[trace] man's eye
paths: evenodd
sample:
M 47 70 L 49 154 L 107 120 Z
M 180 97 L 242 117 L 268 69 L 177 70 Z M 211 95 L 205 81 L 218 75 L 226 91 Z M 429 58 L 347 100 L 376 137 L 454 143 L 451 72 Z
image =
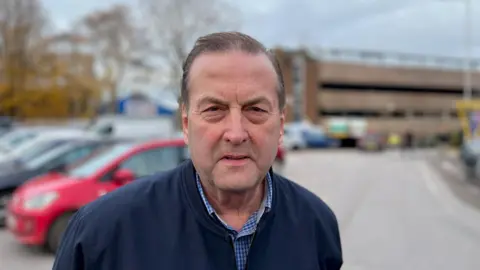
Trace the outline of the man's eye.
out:
M 210 107 L 204 110 L 204 112 L 214 112 L 219 110 L 219 107 L 215 106 L 211 106 L 213 107 Z
M 266 111 L 258 107 L 250 107 L 250 110 L 256 112 L 266 112 Z

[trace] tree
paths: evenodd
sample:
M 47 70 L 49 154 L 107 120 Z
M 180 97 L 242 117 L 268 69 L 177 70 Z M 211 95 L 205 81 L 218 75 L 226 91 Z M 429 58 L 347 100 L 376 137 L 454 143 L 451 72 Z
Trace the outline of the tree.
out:
M 0 98 L 2 101 L 9 100 L 14 100 L 16 91 L 21 91 L 25 89 L 29 74 L 33 73 L 30 63 L 31 58 L 39 52 L 39 46 L 42 42 L 42 38 L 45 32 L 48 22 L 42 8 L 40 1 L 36 0 L 0 0 L 0 57 L 1 73 L 0 82 L 3 86 L 3 93 L 0 93 Z M 14 114 L 15 110 L 10 110 L 10 114 Z
M 231 30 L 238 27 L 240 19 L 235 9 L 226 2 L 219 0 L 139 0 L 139 3 L 150 28 L 153 38 L 150 44 L 153 54 L 160 57 L 162 61 L 164 71 L 169 74 L 169 80 L 168 85 L 170 89 L 178 90 L 181 77 L 181 67 L 195 39 L 202 35 L 215 31 L 227 30 Z
M 127 66 L 132 57 L 139 47 L 138 45 L 140 41 L 138 34 L 137 27 L 132 23 L 133 21 L 129 12 L 129 8 L 123 5 L 116 5 L 108 9 L 97 11 L 82 18 L 74 28 L 74 31 L 87 38 L 99 68 L 98 73 L 104 89 L 110 92 L 110 96 L 112 103 L 112 110 L 115 110 L 115 101 L 117 97 L 117 89 L 119 84 L 123 78 Z

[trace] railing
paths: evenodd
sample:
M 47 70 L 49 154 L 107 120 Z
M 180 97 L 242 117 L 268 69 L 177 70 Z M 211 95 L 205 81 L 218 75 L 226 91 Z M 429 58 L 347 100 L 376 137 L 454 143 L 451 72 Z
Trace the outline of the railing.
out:
M 317 59 L 325 61 L 357 63 L 363 63 L 387 66 L 412 67 L 429 68 L 451 70 L 462 70 L 464 67 L 464 59 L 457 57 L 437 56 L 407 53 L 385 52 L 366 50 L 342 49 L 319 49 L 315 50 L 309 50 L 309 54 Z M 472 70 L 480 71 L 480 58 L 470 60 L 470 66 Z

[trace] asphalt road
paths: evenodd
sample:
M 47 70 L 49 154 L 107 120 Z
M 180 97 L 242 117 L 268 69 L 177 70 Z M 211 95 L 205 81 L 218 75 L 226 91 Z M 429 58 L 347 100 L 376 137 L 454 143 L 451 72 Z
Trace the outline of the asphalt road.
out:
M 364 154 L 354 151 L 329 151 L 317 152 L 310 151 L 299 153 L 290 153 L 285 174 L 318 194 L 330 205 L 337 215 L 340 224 L 345 260 L 345 266 L 341 269 L 354 270 L 407 270 L 441 270 L 446 269 L 476 270 L 480 269 L 480 260 L 478 254 L 480 247 L 480 212 L 469 204 L 457 197 L 460 193 L 453 192 L 442 173 L 432 161 L 439 153 L 431 151 L 418 153 L 416 156 L 402 157 L 396 152 Z M 0 231 L 0 270 L 51 269 L 53 258 L 38 251 L 19 246 L 6 231 Z

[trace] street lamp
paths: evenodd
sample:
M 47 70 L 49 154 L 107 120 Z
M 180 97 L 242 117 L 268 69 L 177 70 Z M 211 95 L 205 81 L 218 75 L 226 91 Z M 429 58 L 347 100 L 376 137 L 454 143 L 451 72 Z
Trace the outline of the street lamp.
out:
M 472 41 L 473 43 L 472 36 L 473 32 L 472 7 L 472 0 L 465 0 L 465 34 L 464 32 L 465 40 L 465 46 L 464 69 L 464 89 L 463 93 L 464 95 L 464 99 L 467 100 L 472 99 L 472 68 L 471 64 L 472 52 Z
M 472 4 L 472 0 L 462 0 L 464 3 L 465 12 L 464 33 L 464 41 L 465 51 L 463 61 L 463 96 L 464 100 L 470 100 L 472 97 L 472 69 L 471 71 L 472 65 L 471 66 L 472 58 L 472 41 L 473 27 Z M 449 0 L 438 0 L 444 2 Z

